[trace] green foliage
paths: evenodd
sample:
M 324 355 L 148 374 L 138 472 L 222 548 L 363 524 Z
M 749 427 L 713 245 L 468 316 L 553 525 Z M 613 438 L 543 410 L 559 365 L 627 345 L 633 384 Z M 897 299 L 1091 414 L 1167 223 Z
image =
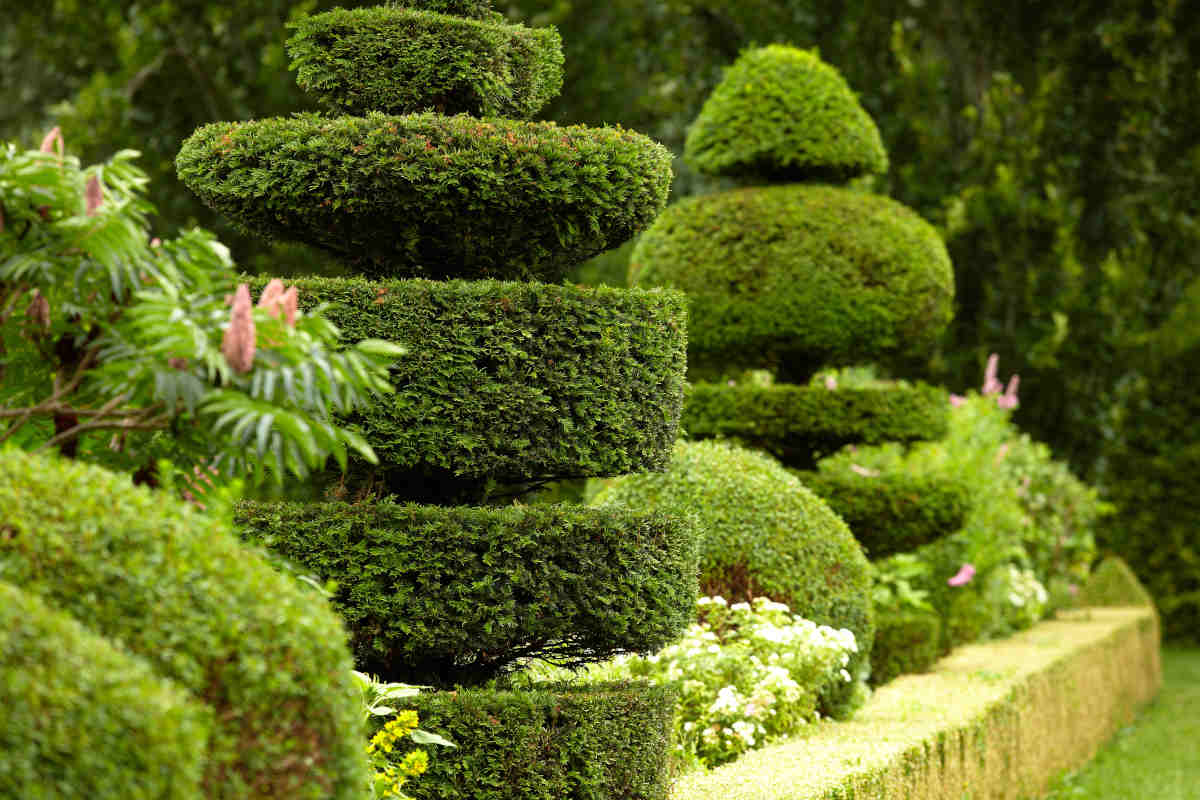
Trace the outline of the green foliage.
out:
M 1102 560 L 1079 590 L 1077 597 L 1078 604 L 1082 606 L 1131 606 L 1154 605 L 1154 600 L 1139 580 L 1127 562 L 1118 556 L 1109 556 Z
M 390 114 L 406 114 L 432 109 L 445 114 L 469 113 L 475 116 L 529 118 L 560 90 L 562 79 L 561 42 L 555 29 L 532 29 L 496 21 L 448 17 L 441 14 L 395 7 L 377 7 L 354 10 L 339 9 L 307 17 L 291 26 L 296 30 L 287 46 L 300 87 L 322 98 L 328 105 L 352 113 L 378 111 Z
M 314 114 L 203 126 L 184 142 L 177 159 L 179 177 L 207 203 L 247 230 L 268 237 L 300 241 L 328 250 L 356 269 L 375 276 L 497 278 L 558 282 L 568 267 L 621 243 L 646 227 L 664 207 L 671 176 L 669 151 L 643 136 L 617 127 L 599 129 L 427 113 L 400 117 L 372 113 L 365 117 L 325 117 Z
M 211 711 L 178 686 L 156 674 L 147 663 L 10 584 L 0 581 L 0 705 L 4 710 L 0 731 L 0 796 L 36 800 L 83 796 L 99 800 L 200 800 L 207 741 L 212 724 Z
M 686 199 L 671 206 L 639 241 L 631 259 L 631 283 L 640 286 L 662 285 L 685 290 L 690 300 L 689 364 L 706 369 L 759 367 L 772 369 L 789 382 L 803 383 L 821 366 L 925 359 L 950 317 L 955 284 L 945 248 L 933 228 L 909 209 L 885 197 L 828 186 L 791 185 L 745 189 Z
M 846 523 L 869 557 L 875 559 L 910 551 L 960 530 L 970 510 L 975 489 L 954 474 L 937 474 L 879 473 L 864 468 L 857 471 L 826 470 L 796 473 L 804 485 L 825 501 Z
M 940 654 L 942 619 L 931 611 L 907 611 L 877 611 L 875 642 L 871 655 L 871 672 L 870 681 L 873 686 L 879 686 L 889 682 L 900 675 L 924 672 L 935 662 Z
M 390 679 L 437 685 L 477 684 L 512 668 L 518 659 L 538 656 L 573 666 L 621 652 L 651 652 L 678 636 L 690 621 L 696 586 L 696 534 L 687 520 L 641 510 L 587 508 L 576 506 L 512 506 L 500 508 L 440 507 L 390 504 L 246 504 L 238 506 L 237 523 L 243 536 L 268 547 L 338 587 L 332 602 L 347 623 L 359 667 Z
M 687 136 L 683 157 L 702 174 L 765 178 L 774 181 L 818 180 L 836 182 L 871 173 L 887 173 L 888 159 L 876 125 L 836 69 L 822 61 L 816 53 L 780 44 L 745 51 L 728 70 L 700 111 Z
M 687 389 L 681 423 L 689 435 L 698 438 L 733 437 L 753 447 L 766 450 L 788 465 L 807 465 L 849 443 L 875 444 L 890 440 L 905 442 L 943 437 L 948 429 L 949 407 L 945 390 L 922 384 L 913 387 L 905 384 L 827 388 L 822 385 L 799 386 L 788 384 L 757 385 L 744 383 L 733 386 L 697 382 Z
M 851 630 L 859 647 L 858 664 L 868 656 L 873 631 L 869 564 L 845 524 L 821 501 L 772 458 L 720 442 L 679 443 L 667 472 L 625 476 L 612 480 L 592 501 L 593 506 L 621 506 L 695 515 L 700 539 L 700 585 L 702 593 L 737 600 L 765 596 L 787 604 L 795 613 L 820 624 Z M 823 698 L 822 712 L 843 715 L 853 686 L 847 685 L 846 690 Z
M 74 617 L 94 632 L 114 641 L 211 708 L 214 727 L 207 745 L 201 790 L 205 797 L 243 800 L 289 798 L 361 798 L 367 781 L 358 704 L 343 627 L 320 598 L 272 569 L 265 560 L 237 542 L 227 522 L 93 466 L 6 449 L 0 455 L 0 507 L 5 508 L 3 533 L 0 537 L 0 577 Z
M 460 746 L 430 752 L 429 769 L 410 790 L 415 800 L 666 800 L 668 787 L 667 761 L 674 700 L 673 690 L 661 687 L 623 684 L 588 686 L 540 685 L 518 691 L 475 689 L 422 694 L 412 699 L 423 726 L 445 733 Z
M 445 15 L 461 16 L 476 19 L 488 19 L 498 14 L 492 8 L 490 0 L 403 0 L 391 4 L 409 8 L 434 12 Z
M 358 421 L 382 462 L 374 478 L 405 499 L 447 500 L 446 491 L 458 482 L 517 481 L 655 470 L 666 466 L 678 427 L 685 361 L 686 301 L 679 293 L 496 282 L 368 281 L 356 279 L 299 279 L 301 304 L 330 303 L 325 312 L 348 340 L 381 336 L 422 345 L 395 364 L 391 379 L 400 390 Z

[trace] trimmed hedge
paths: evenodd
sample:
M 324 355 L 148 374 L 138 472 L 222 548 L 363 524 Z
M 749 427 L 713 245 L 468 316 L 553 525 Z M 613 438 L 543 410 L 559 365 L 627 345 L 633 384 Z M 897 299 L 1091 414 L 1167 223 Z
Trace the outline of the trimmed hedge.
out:
M 296 31 L 287 45 L 299 86 L 349 114 L 376 111 L 392 114 L 412 113 L 430 109 L 443 113 L 529 118 L 560 91 L 563 77 L 561 39 L 554 28 L 532 29 L 491 18 L 472 19 L 398 7 L 375 7 L 351 10 L 337 9 L 305 18 L 289 26 Z
M 878 129 L 838 71 L 811 52 L 784 45 L 774 45 L 745 51 L 726 72 L 690 128 L 685 145 L 684 158 L 700 172 L 712 175 L 765 177 L 777 181 L 815 180 L 837 182 L 865 174 L 886 173 L 889 163 Z
M 946 390 L 924 384 L 869 387 L 840 387 L 832 391 L 822 386 L 776 384 L 767 386 L 696 383 L 687 388 L 681 424 L 690 436 L 698 438 L 732 436 L 754 447 L 767 450 L 788 465 L 810 466 L 818 456 L 830 454 L 848 444 L 876 444 L 888 441 L 908 442 L 945 437 L 948 430 L 950 407 Z
M 960 530 L 973 504 L 973 488 L 951 475 L 917 475 L 888 472 L 875 476 L 825 471 L 795 473 L 802 483 L 827 503 L 841 517 L 872 560 L 907 552 Z
M 789 605 L 792 612 L 820 624 L 852 630 L 860 649 L 850 673 L 869 656 L 874 629 L 869 563 L 847 527 L 824 503 L 770 457 L 721 442 L 679 443 L 668 472 L 617 477 L 592 499 L 592 506 L 621 506 L 695 515 L 700 538 L 700 585 L 702 593 L 739 601 L 761 595 Z M 835 687 L 837 694 L 822 698 L 823 712 L 844 715 L 852 683 Z
M 356 270 L 375 276 L 445 278 L 498 278 L 558 283 L 568 268 L 625 241 L 649 225 L 665 205 L 671 177 L 671 152 L 646 137 L 620 128 L 595 128 L 425 113 L 407 116 L 326 117 L 310 113 L 244 122 L 220 122 L 201 127 L 183 144 L 176 161 L 179 177 L 207 204 L 247 232 L 310 244 L 334 253 Z
M 456 749 L 430 748 L 428 772 L 404 788 L 416 800 L 665 800 L 668 788 L 667 766 L 675 700 L 671 689 L 639 684 L 580 686 L 546 684 L 519 691 L 476 690 L 425 693 L 405 699 L 406 707 L 416 708 L 423 728 L 444 734 L 458 745 Z
M 672 287 L 688 292 L 691 311 L 689 366 L 719 370 L 724 367 L 774 369 L 781 380 L 803 384 L 821 366 L 925 359 L 951 317 L 955 281 L 945 246 L 934 228 L 906 207 L 886 197 L 827 186 L 789 185 L 751 188 L 686 198 L 667 209 L 638 243 L 631 258 L 631 285 Z
M 1128 564 L 1121 557 L 1111 556 L 1104 559 L 1095 569 L 1077 595 L 1077 604 L 1081 606 L 1103 607 L 1108 606 L 1154 606 L 1154 600 L 1140 582 Z
M 871 668 L 870 683 L 874 686 L 881 686 L 903 674 L 914 674 L 924 672 L 937 661 L 940 654 L 941 628 L 942 624 L 939 616 L 931 612 L 906 611 L 878 613 L 876 617 L 875 641 L 871 654 Z
M 492 9 L 490 0 L 402 0 L 393 4 L 395 5 L 443 14 L 480 19 L 486 19 L 494 17 L 499 13 Z
M 361 799 L 367 779 L 358 694 L 350 673 L 352 665 L 341 624 L 319 596 L 273 570 L 261 556 L 237 542 L 226 523 L 97 467 L 7 449 L 0 456 L 0 576 L 148 662 L 157 671 L 211 707 L 215 723 L 205 755 L 202 795 L 213 800 Z
M 393 366 L 390 377 L 397 391 L 359 421 L 381 462 L 376 474 L 391 491 L 408 499 L 442 501 L 441 493 L 463 479 L 518 481 L 534 478 L 596 476 L 665 469 L 677 434 L 686 360 L 686 300 L 679 293 L 498 282 L 370 281 L 314 278 L 296 280 L 302 308 L 330 302 L 326 315 L 350 342 L 373 337 L 409 344 L 411 352 Z M 255 295 L 267 280 L 259 277 L 251 283 Z
M 210 710 L 173 683 L 157 675 L 145 661 L 125 653 L 69 617 L 11 585 L 0 581 L 0 744 L 0 797 L 28 800 L 85 797 L 94 800 L 202 800 L 200 785 L 212 720 Z
M 390 504 L 243 504 L 237 508 L 237 525 L 242 534 L 338 586 L 333 603 L 347 622 L 359 668 L 391 680 L 442 686 L 479 684 L 512 667 L 517 659 L 542 656 L 567 665 L 580 665 L 622 652 L 651 653 L 678 637 L 693 620 L 697 558 L 696 532 L 686 519 L 638 510 L 585 508 L 579 506 L 439 507 Z

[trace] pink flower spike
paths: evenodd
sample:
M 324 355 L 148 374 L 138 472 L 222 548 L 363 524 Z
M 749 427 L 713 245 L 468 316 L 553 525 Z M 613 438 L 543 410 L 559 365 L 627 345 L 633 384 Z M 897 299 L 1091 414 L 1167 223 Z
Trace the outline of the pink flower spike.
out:
M 60 127 L 56 126 L 48 132 L 43 139 L 40 146 L 40 152 L 47 153 L 53 153 L 57 150 L 60 159 L 62 158 L 64 145 L 63 139 Z
M 956 574 L 952 577 L 948 579 L 947 584 L 953 587 L 959 587 L 965 585 L 970 582 L 977 572 L 971 563 L 964 563 Z
M 1003 387 L 997 379 L 998 361 L 998 354 L 992 353 L 988 358 L 982 390 L 982 394 L 987 395 L 998 393 L 1002 391 Z
M 279 303 L 280 299 L 284 293 L 285 288 L 282 280 L 276 278 L 271 280 L 261 293 L 257 307 L 264 309 L 271 317 L 278 318 L 280 315 L 280 310 Z
M 998 464 L 1006 457 L 1009 450 L 1009 444 L 1004 442 L 997 451 L 995 458 L 995 463 Z
M 838 384 L 836 376 L 831 375 L 826 377 L 824 382 L 826 390 L 835 390 L 838 388 Z
M 103 203 L 104 199 L 103 189 L 97 177 L 93 175 L 88 179 L 85 190 L 86 210 L 87 217 L 95 216 L 98 210 Z
M 286 324 L 291 328 L 295 327 L 298 310 L 298 290 L 294 285 L 285 291 L 280 300 Z
M 1016 408 L 1019 404 L 1017 393 L 1019 385 L 1019 375 L 1014 374 L 1010 379 L 1007 387 L 1003 395 L 997 398 L 997 402 L 1000 407 L 1006 409 L 1011 409 Z
M 966 404 L 966 398 L 963 396 L 952 394 L 949 397 L 949 401 L 952 407 L 960 407 Z
M 222 343 L 222 352 L 231 368 L 239 374 L 247 373 L 252 367 L 256 343 L 256 332 L 252 314 L 252 303 L 248 285 L 243 283 L 238 286 L 232 303 L 231 322 L 224 335 Z

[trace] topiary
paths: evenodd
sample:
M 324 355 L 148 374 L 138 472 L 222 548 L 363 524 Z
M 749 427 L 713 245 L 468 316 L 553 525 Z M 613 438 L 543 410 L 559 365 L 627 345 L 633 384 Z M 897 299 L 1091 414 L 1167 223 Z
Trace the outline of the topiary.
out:
M 1088 581 L 1080 588 L 1076 600 L 1080 606 L 1154 606 L 1154 600 L 1126 562 L 1118 556 L 1109 556 L 1101 561 L 1089 577 Z
M 875 640 L 871 655 L 871 670 L 870 681 L 872 686 L 880 686 L 903 674 L 924 672 L 935 662 L 941 653 L 941 617 L 931 611 L 883 611 L 877 614 Z
M 233 538 L 228 523 L 94 466 L 7 449 L 0 453 L 0 577 L 70 616 L 98 635 L 119 643 L 120 652 L 133 654 L 209 708 L 214 725 L 204 752 L 201 791 L 207 798 L 361 798 L 367 779 L 358 704 L 343 627 L 321 598 L 273 570 L 265 560 Z

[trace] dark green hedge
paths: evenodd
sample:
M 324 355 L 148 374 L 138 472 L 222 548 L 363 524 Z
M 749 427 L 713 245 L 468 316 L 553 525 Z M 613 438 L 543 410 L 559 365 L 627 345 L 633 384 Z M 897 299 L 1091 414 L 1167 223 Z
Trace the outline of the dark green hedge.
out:
M 296 30 L 287 47 L 301 88 L 322 98 L 333 107 L 352 113 L 378 111 L 396 115 L 431 110 L 447 114 L 468 113 L 477 116 L 529 118 L 561 89 L 563 59 L 559 34 L 552 28 L 532 29 L 491 19 L 470 19 L 398 7 L 374 7 L 351 10 L 339 9 L 307 17 L 290 26 Z
M 9 584 L 0 583 L 0 797 L 27 800 L 86 797 L 90 800 L 202 800 L 201 784 L 211 720 L 211 711 L 178 686 L 156 674 L 145 661 L 130 655 L 67 616 Z
M 391 4 L 397 6 L 477 19 L 487 19 L 495 17 L 498 13 L 493 10 L 490 0 L 403 0 Z
M 405 343 L 411 351 L 392 368 L 391 379 L 397 391 L 360 423 L 383 465 L 376 475 L 391 489 L 405 498 L 439 502 L 459 479 L 493 478 L 500 480 L 618 474 L 665 468 L 677 433 L 686 358 L 686 299 L 677 293 L 516 283 L 412 280 L 375 283 L 357 279 L 297 279 L 302 308 L 325 302 L 334 304 L 326 313 L 350 342 L 375 337 Z M 254 284 L 255 297 L 267 279 L 259 277 Z
M 697 535 L 687 520 L 641 510 L 588 508 L 579 506 L 440 507 L 390 504 L 240 504 L 236 521 L 243 536 L 264 545 L 321 578 L 338 582 L 334 603 L 348 625 L 359 668 L 392 680 L 443 686 L 476 685 L 512 667 L 515 660 L 527 656 L 552 657 L 564 663 L 584 664 L 620 652 L 652 652 L 679 636 L 693 618 L 696 593 Z
M 940 653 L 941 619 L 933 612 L 908 611 L 904 612 L 881 612 L 876 617 L 875 644 L 871 654 L 871 682 L 875 687 L 887 683 L 900 675 L 924 672 L 938 660 Z
M 926 359 L 951 317 L 955 281 L 945 246 L 933 227 L 903 205 L 885 197 L 826 186 L 796 185 L 748 189 L 686 198 L 667 209 L 636 245 L 630 264 L 633 286 L 670 286 L 687 292 L 692 306 L 688 357 L 699 367 L 769 368 L 789 382 L 802 383 L 821 366 Z
M 822 386 L 803 386 L 780 384 L 766 386 L 699 383 L 691 385 L 686 392 L 681 425 L 690 437 L 734 437 L 754 447 L 769 451 L 788 465 L 811 466 L 817 456 L 831 453 L 847 444 L 876 444 L 888 441 L 913 441 L 942 438 L 947 434 L 950 407 L 946 390 L 923 384 L 912 386 L 900 384 L 875 387 L 840 387 L 831 391 Z
M 226 521 L 212 518 L 163 494 L 131 485 L 129 477 L 75 462 L 36 456 L 10 449 L 0 452 L 0 573 L 4 580 L 70 615 L 101 636 L 120 643 L 122 650 L 144 658 L 156 671 L 211 707 L 215 724 L 205 754 L 202 794 L 211 800 L 361 799 L 367 780 L 359 702 L 350 672 L 352 664 L 342 625 L 320 597 L 272 569 L 265 559 L 237 541 Z
M 972 489 L 968 484 L 950 475 L 911 475 L 903 473 L 887 473 L 874 476 L 835 472 L 796 472 L 801 481 L 842 517 L 871 560 L 909 551 L 960 530 L 972 505 Z
M 837 70 L 812 53 L 780 44 L 745 51 L 727 71 L 687 133 L 684 158 L 700 172 L 715 175 L 767 177 L 779 181 L 809 180 L 838 181 L 865 174 L 887 172 L 888 160 L 878 129 Z
M 635 684 L 583 686 L 544 685 L 521 691 L 470 690 L 454 692 L 424 693 L 406 700 L 406 707 L 417 708 L 422 728 L 437 731 L 459 745 L 456 749 L 431 748 L 428 772 L 404 787 L 417 800 L 666 800 L 668 789 L 667 765 L 675 697 L 670 689 Z
M 596 128 L 433 114 L 394 116 L 372 113 L 365 117 L 325 117 L 314 114 L 203 126 L 184 142 L 176 161 L 179 177 L 207 204 L 245 229 L 268 237 L 300 241 L 328 250 L 365 274 L 396 277 L 486 277 L 559 282 L 568 268 L 623 242 L 649 225 L 664 207 L 671 178 L 671 152 L 642 135 L 619 128 Z

